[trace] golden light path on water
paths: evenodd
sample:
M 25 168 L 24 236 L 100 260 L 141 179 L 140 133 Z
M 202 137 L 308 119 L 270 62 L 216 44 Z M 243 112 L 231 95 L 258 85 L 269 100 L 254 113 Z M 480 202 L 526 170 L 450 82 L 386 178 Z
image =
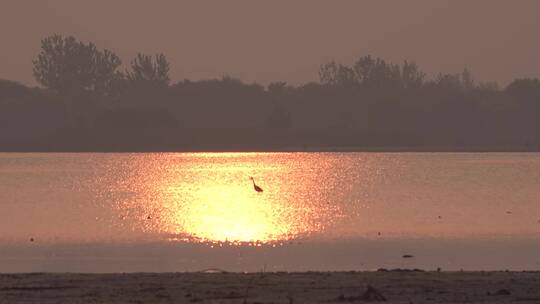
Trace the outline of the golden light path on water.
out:
M 183 242 L 226 243 L 255 245 L 266 244 L 324 242 L 331 240 L 433 238 L 453 238 L 539 237 L 540 157 L 538 153 L 515 154 L 419 153 L 149 153 L 27 154 L 0 154 L 0 203 L 4 220 L 0 222 L 0 241 L 27 243 L 29 238 L 50 243 L 139 243 L 170 242 L 171 247 Z M 265 190 L 258 194 L 253 188 L 250 176 Z
M 288 234 L 294 233 L 291 223 L 283 221 L 275 204 L 264 197 L 264 193 L 253 195 L 247 191 L 246 187 L 235 185 L 223 185 L 199 184 L 199 189 L 193 195 L 193 199 L 186 206 L 178 206 L 173 214 L 172 221 L 178 223 L 182 223 L 182 230 L 201 240 L 218 241 L 224 242 L 228 241 L 237 242 L 266 242 L 286 238 Z
M 313 172 L 307 176 L 294 171 L 299 169 L 285 157 L 267 157 L 259 153 L 196 153 L 198 154 L 162 155 L 154 155 L 142 158 L 139 156 L 123 163 L 124 167 L 120 169 L 125 175 L 109 186 L 117 192 L 122 189 L 127 195 L 117 201 L 117 210 L 124 213 L 123 218 L 136 218 L 135 226 L 142 223 L 145 233 L 164 236 L 171 240 L 175 240 L 216 243 L 249 244 L 279 243 L 323 230 L 340 211 L 324 201 L 324 186 L 318 186 L 318 172 Z M 251 175 L 255 178 L 255 182 L 265 190 L 261 193 L 256 192 L 250 179 Z M 331 181 L 327 181 L 323 184 L 330 185 Z

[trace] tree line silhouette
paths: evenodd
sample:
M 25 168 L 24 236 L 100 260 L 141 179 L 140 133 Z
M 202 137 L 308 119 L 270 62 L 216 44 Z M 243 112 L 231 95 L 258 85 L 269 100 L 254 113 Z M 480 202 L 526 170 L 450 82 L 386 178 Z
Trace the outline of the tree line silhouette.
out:
M 501 90 L 495 83 L 476 82 L 467 68 L 460 74 L 440 74 L 430 80 L 414 62 L 393 63 L 370 56 L 359 57 L 351 66 L 331 62 L 320 65 L 319 81 L 296 86 L 281 82 L 274 82 L 265 87 L 259 84 L 248 84 L 229 76 L 208 80 L 171 82 L 169 74 L 170 64 L 163 54 L 139 54 L 124 67 L 120 58 L 111 51 L 100 49 L 92 43 L 84 43 L 73 37 L 54 35 L 42 40 L 40 53 L 33 59 L 33 74 L 41 87 L 31 88 L 12 81 L 0 80 L 0 151 L 178 151 L 201 150 L 349 150 L 492 150 L 540 151 L 540 80 L 527 78 L 517 79 Z

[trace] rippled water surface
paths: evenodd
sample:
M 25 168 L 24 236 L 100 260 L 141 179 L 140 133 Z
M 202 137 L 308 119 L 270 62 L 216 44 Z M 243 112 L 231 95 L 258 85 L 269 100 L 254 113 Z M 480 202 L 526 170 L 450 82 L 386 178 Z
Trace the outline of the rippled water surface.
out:
M 404 240 L 427 240 L 426 246 L 435 242 L 453 242 L 477 242 L 523 239 L 524 244 L 538 243 L 540 239 L 540 154 L 500 153 L 202 153 L 112 154 L 21 154 L 1 153 L 0 159 L 0 241 L 6 253 L 0 252 L 0 259 L 10 259 L 26 246 L 40 247 L 39 258 L 46 246 L 48 254 L 55 254 L 54 246 L 74 246 L 76 251 L 85 246 L 120 246 L 127 252 L 126 246 L 166 247 L 199 244 L 204 247 L 279 247 L 282 251 L 292 244 L 302 247 L 320 244 L 328 250 L 344 242 L 370 242 L 359 247 L 368 251 L 370 244 L 397 244 Z M 265 191 L 255 192 L 250 176 Z M 537 261 L 530 260 L 528 265 L 537 265 Z M 86 250 L 85 257 L 95 257 Z

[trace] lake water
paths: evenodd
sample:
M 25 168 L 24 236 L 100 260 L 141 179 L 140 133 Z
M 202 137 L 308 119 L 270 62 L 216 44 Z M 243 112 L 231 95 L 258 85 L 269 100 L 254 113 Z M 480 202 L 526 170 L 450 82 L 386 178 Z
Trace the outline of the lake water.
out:
M 142 153 L 138 154 L 0 153 L 0 272 L 55 271 L 83 272 L 192 271 L 214 268 L 235 271 L 371 270 L 379 268 L 414 268 L 459 270 L 540 269 L 540 153 Z M 265 191 L 255 192 L 250 176 Z M 402 258 L 408 253 L 414 258 Z

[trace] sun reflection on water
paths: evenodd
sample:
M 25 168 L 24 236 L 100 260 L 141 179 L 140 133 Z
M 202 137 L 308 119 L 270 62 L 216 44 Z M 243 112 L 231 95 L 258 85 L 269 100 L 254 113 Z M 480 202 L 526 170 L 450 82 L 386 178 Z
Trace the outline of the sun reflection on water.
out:
M 323 230 L 325 220 L 322 218 L 329 212 L 321 204 L 320 200 L 323 196 L 319 193 L 303 193 L 304 189 L 316 189 L 314 179 L 297 179 L 293 181 L 288 178 L 296 167 L 256 154 L 235 154 L 233 158 L 228 155 L 210 155 L 203 154 L 180 157 L 159 157 L 137 161 L 126 168 L 130 173 L 122 182 L 126 192 L 131 194 L 130 198 L 119 202 L 118 209 L 133 212 L 129 217 L 141 219 L 133 224 L 141 225 L 146 233 L 165 236 L 168 240 L 242 245 L 277 244 Z M 264 189 L 264 193 L 256 193 L 249 176 L 254 176 L 257 183 Z M 118 185 L 114 185 L 115 191 L 118 191 Z
M 211 185 L 207 187 L 202 187 L 194 194 L 194 198 L 188 205 L 178 209 L 174 216 L 175 220 L 183 223 L 183 229 L 197 239 L 215 241 L 237 241 L 241 242 L 270 241 L 285 236 L 291 229 L 291 225 L 280 220 L 279 215 L 270 201 L 264 199 L 264 194 L 254 195 L 248 192 L 249 188 L 236 185 Z

